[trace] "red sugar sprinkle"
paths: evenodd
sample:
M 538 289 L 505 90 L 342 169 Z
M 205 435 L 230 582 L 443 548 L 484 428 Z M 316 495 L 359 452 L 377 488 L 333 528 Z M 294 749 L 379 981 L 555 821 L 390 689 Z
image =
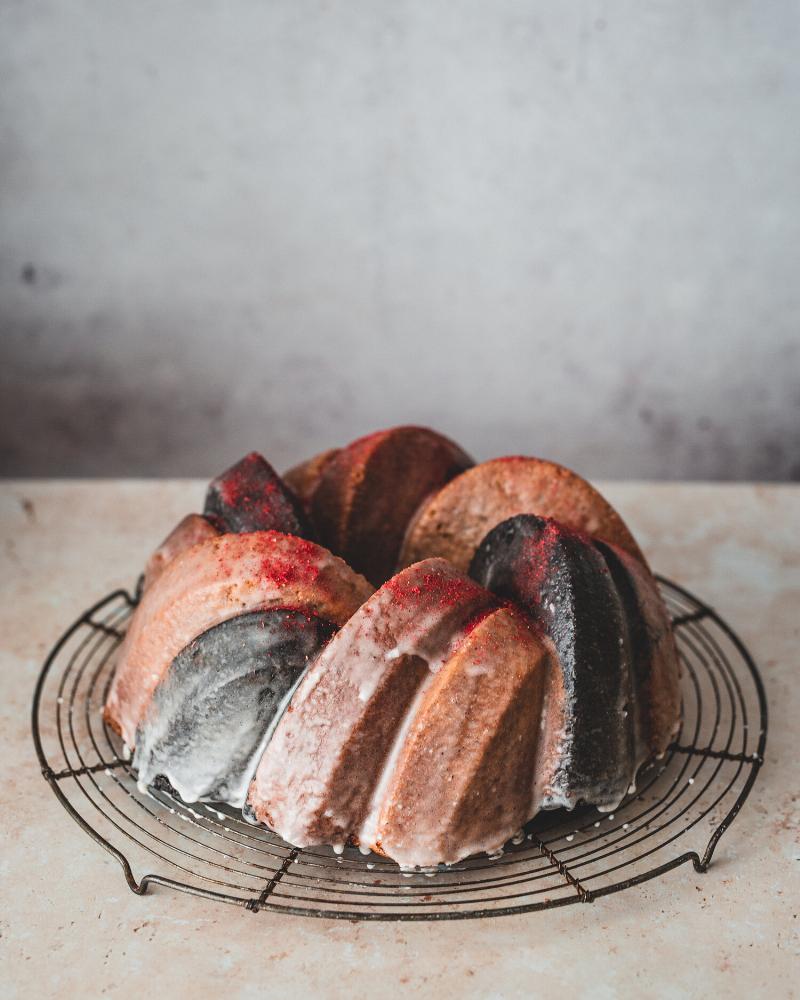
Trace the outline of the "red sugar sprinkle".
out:
M 310 585 L 317 581 L 321 572 L 320 559 L 322 550 L 312 542 L 292 536 L 279 535 L 276 537 L 286 540 L 291 539 L 291 544 L 286 544 L 267 553 L 262 560 L 260 570 L 262 577 L 281 586 L 300 585 Z
M 465 637 L 469 635 L 484 621 L 498 610 L 497 606 L 491 606 L 480 611 L 467 622 L 462 630 Z
M 393 577 L 383 585 L 382 590 L 390 592 L 397 604 L 435 605 L 441 608 L 452 607 L 473 600 L 483 589 L 468 577 L 440 571 L 429 571 L 424 573 L 420 582 L 418 571 L 411 567 Z
M 224 502 L 231 506 L 238 506 L 244 503 L 252 503 L 250 492 L 254 480 L 262 471 L 266 461 L 256 452 L 250 452 L 234 466 L 219 478 L 219 489 L 220 495 Z
M 292 498 L 274 470 L 258 452 L 251 452 L 211 483 L 211 490 L 216 492 L 223 507 L 247 515 L 250 522 L 264 528 L 271 527 L 284 530 L 297 530 L 298 522 Z M 223 521 L 226 515 L 222 512 Z
M 522 557 L 516 561 L 514 576 L 524 584 L 524 589 L 538 590 L 540 585 L 550 572 L 550 565 L 554 549 L 563 535 L 560 524 L 550 519 L 543 519 L 545 523 L 545 530 L 536 538 L 525 536 L 522 542 Z

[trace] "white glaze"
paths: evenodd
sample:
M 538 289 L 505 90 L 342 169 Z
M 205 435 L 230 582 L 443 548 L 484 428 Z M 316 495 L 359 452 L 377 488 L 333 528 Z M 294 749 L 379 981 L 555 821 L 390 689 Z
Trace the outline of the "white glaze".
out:
M 367 845 L 374 849 L 377 845 L 379 820 L 386 794 L 407 735 L 425 695 L 432 681 L 435 672 L 429 663 L 429 672 L 408 707 L 400 725 L 397 730 L 391 747 L 383 765 L 370 802 L 369 810 L 358 831 L 359 842 Z
M 439 667 L 462 621 L 491 602 L 488 594 L 470 582 L 467 590 L 472 596 L 462 604 L 447 603 L 428 595 L 428 601 L 398 600 L 392 587 L 381 588 L 339 631 L 309 670 L 262 756 L 250 793 L 251 804 L 269 818 L 269 825 L 286 840 L 300 847 L 341 840 L 357 835 L 376 797 L 376 787 L 389 779 L 398 746 L 397 731 L 413 719 L 418 690 Z M 388 712 L 396 704 L 397 718 L 382 759 L 371 759 L 367 764 L 375 773 L 374 784 L 367 784 L 357 764 L 348 778 L 358 790 L 351 790 L 338 770 L 343 749 L 348 747 L 363 719 L 380 705 Z M 405 582 L 424 582 L 429 573 L 438 573 L 446 580 L 463 578 L 443 560 L 427 561 L 406 571 Z M 380 702 L 385 684 L 414 683 L 406 704 Z M 373 847 L 371 837 L 364 838 Z

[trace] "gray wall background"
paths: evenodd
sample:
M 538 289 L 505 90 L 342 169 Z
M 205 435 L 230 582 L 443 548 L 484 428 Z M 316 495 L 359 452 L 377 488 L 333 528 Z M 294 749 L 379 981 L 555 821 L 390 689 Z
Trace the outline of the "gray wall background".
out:
M 316 3 L 300 0 L 0 2 L 0 457 L 5 474 L 211 474 L 254 446 L 279 466 L 377 427 L 399 422 L 429 423 L 451 434 L 480 457 L 520 451 L 553 456 L 595 477 L 800 478 L 800 56 L 800 3 L 786 2 L 512 2 L 508 0 Z

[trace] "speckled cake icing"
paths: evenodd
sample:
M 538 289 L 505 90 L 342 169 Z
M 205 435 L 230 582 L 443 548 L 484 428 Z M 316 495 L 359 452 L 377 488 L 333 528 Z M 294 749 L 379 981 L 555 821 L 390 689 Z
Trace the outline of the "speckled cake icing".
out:
M 354 844 L 412 867 L 453 863 L 473 853 L 496 851 L 542 808 L 573 807 L 582 802 L 613 809 L 627 792 L 641 763 L 666 749 L 680 721 L 678 661 L 669 621 L 654 580 L 628 528 L 600 494 L 573 472 L 541 459 L 515 456 L 475 465 L 455 443 L 423 427 L 384 430 L 299 464 L 281 478 L 259 454 L 253 452 L 211 483 L 202 514 L 188 514 L 149 558 L 141 600 L 122 643 L 104 714 L 132 751 L 140 786 L 167 788 L 185 800 L 225 801 L 297 846 Z

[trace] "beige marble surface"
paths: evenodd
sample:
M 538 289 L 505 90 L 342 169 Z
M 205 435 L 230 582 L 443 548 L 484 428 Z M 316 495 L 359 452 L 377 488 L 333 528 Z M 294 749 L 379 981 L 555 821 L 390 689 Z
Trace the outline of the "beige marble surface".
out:
M 444 924 L 353 924 L 247 912 L 160 890 L 138 899 L 126 889 L 119 868 L 68 819 L 39 775 L 30 738 L 29 703 L 41 662 L 56 636 L 91 602 L 117 585 L 130 586 L 149 549 L 182 513 L 199 505 L 203 486 L 190 481 L 26 482 L 0 484 L 0 671 L 4 769 L 0 823 L 3 832 L 0 990 L 11 997 L 128 996 L 194 996 L 218 990 L 235 995 L 381 997 L 408 996 L 527 997 L 564 991 L 577 996 L 794 996 L 800 982 L 798 836 L 800 805 L 798 655 L 800 632 L 800 487 L 611 483 L 605 490 L 636 532 L 655 568 L 705 597 L 737 630 L 763 670 L 771 719 L 766 764 L 743 811 L 719 846 L 713 866 L 704 877 L 682 867 L 658 881 L 581 906 L 511 917 Z

